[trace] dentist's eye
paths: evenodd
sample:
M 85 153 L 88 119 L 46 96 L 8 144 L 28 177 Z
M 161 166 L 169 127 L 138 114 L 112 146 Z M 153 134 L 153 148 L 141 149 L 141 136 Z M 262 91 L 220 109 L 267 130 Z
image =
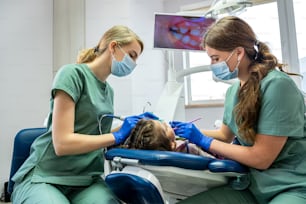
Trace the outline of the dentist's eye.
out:
M 129 56 L 134 60 L 136 60 L 138 56 L 136 52 L 132 51 L 133 52 L 129 52 Z

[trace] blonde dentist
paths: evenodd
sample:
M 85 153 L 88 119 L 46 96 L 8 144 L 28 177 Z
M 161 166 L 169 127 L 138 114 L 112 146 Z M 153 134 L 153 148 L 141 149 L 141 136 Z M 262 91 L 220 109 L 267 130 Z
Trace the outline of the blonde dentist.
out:
M 50 105 L 51 109 L 48 120 L 47 132 L 36 139 L 32 145 L 30 156 L 13 177 L 15 184 L 12 196 L 13 203 L 34 204 L 32 203 L 57 204 L 72 203 L 76 204 L 95 203 L 119 203 L 116 198 L 106 185 L 101 176 L 103 172 L 103 158 L 101 149 L 123 142 L 137 122 L 144 117 L 156 118 L 148 112 L 138 116 L 130 116 L 125 119 L 120 129 L 110 134 L 112 121 L 109 117 L 101 121 L 102 135 L 99 131 L 99 118 L 106 114 L 113 114 L 113 108 L 114 92 L 107 79 L 110 74 L 121 77 L 130 74 L 136 66 L 136 61 L 143 50 L 143 41 L 131 30 L 124 26 L 114 26 L 105 32 L 97 46 L 87 50 L 80 55 L 79 63 L 65 65 L 57 72 L 52 87 Z

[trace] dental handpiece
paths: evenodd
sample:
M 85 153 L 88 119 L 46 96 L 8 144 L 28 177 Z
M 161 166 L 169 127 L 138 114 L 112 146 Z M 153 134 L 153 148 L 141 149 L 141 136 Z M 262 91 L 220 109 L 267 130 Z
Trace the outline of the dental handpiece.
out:
M 124 117 L 115 115 L 110 115 L 110 117 L 121 120 L 122 122 L 125 118 Z
M 124 117 L 116 115 L 110 114 L 106 114 L 102 116 L 105 117 L 109 117 L 121 120 L 122 122 L 125 118 Z

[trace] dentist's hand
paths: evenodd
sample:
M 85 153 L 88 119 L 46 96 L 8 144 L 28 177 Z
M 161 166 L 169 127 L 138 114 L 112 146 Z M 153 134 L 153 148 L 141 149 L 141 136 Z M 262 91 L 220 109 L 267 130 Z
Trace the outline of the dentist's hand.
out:
M 152 113 L 148 112 L 146 112 L 139 115 L 131 116 L 129 116 L 125 118 L 121 127 L 118 131 L 114 132 L 113 133 L 113 134 L 115 138 L 115 145 L 117 145 L 123 143 L 130 134 L 131 131 L 135 126 L 139 120 L 144 119 L 151 119 L 155 120 L 159 119 L 157 116 Z
M 206 151 L 208 151 L 212 142 L 213 138 L 205 136 L 205 135 L 201 133 L 199 129 L 192 123 L 186 123 L 177 121 L 173 121 L 169 123 L 174 130 L 176 135 L 187 139 L 191 142 L 201 147 Z
M 115 140 L 115 145 L 117 145 L 123 143 L 130 134 L 131 130 L 135 127 L 136 123 L 142 118 L 139 116 L 130 116 L 125 118 L 121 127 L 118 131 L 114 132 L 113 133 Z
M 152 113 L 150 112 L 146 112 L 144 113 L 139 115 L 139 117 L 144 118 L 150 119 L 157 120 L 160 118 L 158 117 Z

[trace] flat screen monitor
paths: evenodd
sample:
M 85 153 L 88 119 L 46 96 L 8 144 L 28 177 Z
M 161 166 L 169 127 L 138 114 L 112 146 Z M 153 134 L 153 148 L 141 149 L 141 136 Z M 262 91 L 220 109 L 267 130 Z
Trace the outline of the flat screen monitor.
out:
M 154 48 L 167 49 L 197 50 L 202 50 L 201 43 L 202 38 L 207 29 L 211 24 L 215 22 L 215 18 L 209 18 L 202 16 L 183 15 L 169 14 L 155 13 L 154 22 Z

